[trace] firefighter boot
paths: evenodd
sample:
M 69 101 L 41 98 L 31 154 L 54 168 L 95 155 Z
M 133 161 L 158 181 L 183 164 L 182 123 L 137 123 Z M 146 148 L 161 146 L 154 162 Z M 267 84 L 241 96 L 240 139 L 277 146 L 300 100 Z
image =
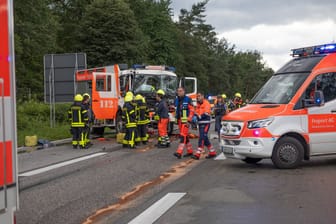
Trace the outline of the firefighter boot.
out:
M 191 142 L 187 143 L 187 153 L 183 155 L 185 156 L 183 157 L 188 157 L 193 155 L 193 151 L 191 143 L 189 143 Z
M 203 150 L 204 149 L 199 147 L 195 154 L 193 155 L 192 156 L 193 159 L 198 160 L 199 160 L 203 151 Z
M 208 145 L 208 150 L 209 152 L 207 156 L 204 158 L 208 159 L 216 157 L 217 154 L 215 149 L 210 145 L 209 147 Z
M 185 144 L 181 143 L 180 143 L 177 150 L 174 154 L 174 156 L 175 156 L 179 159 L 183 158 L 182 157 L 182 155 Z

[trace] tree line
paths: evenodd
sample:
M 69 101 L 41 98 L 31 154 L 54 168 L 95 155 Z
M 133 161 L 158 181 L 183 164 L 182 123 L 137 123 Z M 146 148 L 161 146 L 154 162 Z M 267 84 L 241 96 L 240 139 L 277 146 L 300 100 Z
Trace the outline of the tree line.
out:
M 225 93 L 231 97 L 235 92 L 240 92 L 244 98 L 251 98 L 265 81 L 272 75 L 273 71 L 264 64 L 261 53 L 254 50 L 243 52 L 237 50 L 234 44 L 229 43 L 225 38 L 219 39 L 214 27 L 206 22 L 206 6 L 209 0 L 204 0 L 195 4 L 189 9 L 181 9 L 177 21 L 173 20 L 172 0 L 36 0 L 32 1 L 16 0 L 14 6 L 16 67 L 17 81 L 17 97 L 24 100 L 32 96 L 38 99 L 43 99 L 43 55 L 53 53 L 85 52 L 87 55 L 88 67 L 94 67 L 120 63 L 132 64 L 137 63 L 143 64 L 170 65 L 176 67 L 176 73 L 180 76 L 196 76 L 199 81 L 199 90 L 207 94 L 220 94 Z

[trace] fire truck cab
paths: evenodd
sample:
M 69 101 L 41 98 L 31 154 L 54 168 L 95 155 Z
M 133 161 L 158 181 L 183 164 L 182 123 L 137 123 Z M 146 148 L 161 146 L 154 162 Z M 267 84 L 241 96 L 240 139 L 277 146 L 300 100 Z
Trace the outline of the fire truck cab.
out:
M 336 43 L 293 49 L 291 54 L 294 58 L 276 72 L 257 93 L 247 106 L 234 111 L 223 117 L 221 135 L 221 147 L 226 157 L 240 159 L 248 163 L 256 163 L 265 158 L 270 158 L 277 168 L 295 168 L 304 160 L 308 160 L 312 157 L 316 156 L 336 154 Z
M 17 155 L 16 132 L 15 81 L 14 56 L 14 43 L 13 20 L 13 0 L 0 0 L 0 31 L 1 35 L 0 42 L 0 224 L 10 224 L 15 222 L 14 213 L 18 207 Z
M 167 100 L 169 105 L 173 105 L 174 100 L 176 96 L 176 87 L 183 86 L 187 89 L 188 95 L 196 100 L 197 86 L 197 79 L 193 77 L 185 77 L 178 80 L 174 67 L 160 66 L 132 65 L 132 68 L 128 68 L 127 65 L 122 64 L 120 65 L 107 66 L 103 67 L 76 71 L 77 93 L 89 93 L 92 97 L 92 108 L 95 118 L 93 128 L 97 130 L 102 134 L 105 127 L 115 128 L 118 133 L 122 129 L 121 114 L 121 109 L 124 103 L 124 97 L 127 91 L 132 91 L 134 95 L 139 94 L 144 96 L 150 111 L 154 111 L 156 102 L 155 97 L 157 90 L 161 89 L 165 91 Z M 174 113 L 174 108 L 170 109 L 170 119 L 169 132 L 172 132 L 173 126 L 175 120 Z

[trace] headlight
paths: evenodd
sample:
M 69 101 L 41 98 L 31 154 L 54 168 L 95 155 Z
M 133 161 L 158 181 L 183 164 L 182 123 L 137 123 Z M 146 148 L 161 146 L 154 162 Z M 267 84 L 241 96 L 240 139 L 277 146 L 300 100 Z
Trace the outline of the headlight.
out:
M 268 119 L 263 119 L 259 120 L 249 121 L 247 127 L 250 129 L 261 128 L 269 126 L 272 122 L 273 122 L 274 118 L 266 118 Z

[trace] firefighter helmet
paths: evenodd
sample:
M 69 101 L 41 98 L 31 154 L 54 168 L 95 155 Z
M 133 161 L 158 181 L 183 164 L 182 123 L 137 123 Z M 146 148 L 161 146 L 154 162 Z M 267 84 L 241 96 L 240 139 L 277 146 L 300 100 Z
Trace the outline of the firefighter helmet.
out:
M 124 99 L 125 102 L 131 102 L 133 100 L 133 96 L 130 95 L 126 95 Z
M 222 94 L 222 98 L 225 99 L 227 98 L 226 94 Z
M 156 93 L 160 95 L 165 95 L 165 92 L 161 89 L 159 89 Z
M 143 100 L 143 96 L 141 94 L 137 94 L 135 97 L 135 99 L 136 101 L 141 100 Z
M 79 102 L 83 101 L 83 96 L 81 94 L 77 94 L 76 96 L 75 94 L 74 101 Z
M 131 91 L 127 91 L 129 92 L 126 92 L 126 96 L 131 96 L 133 99 L 134 96 L 132 92 Z
M 83 99 L 84 98 L 88 97 L 86 98 L 90 99 L 90 94 L 86 93 L 84 93 L 83 95 Z
M 241 95 L 238 91 L 236 94 L 235 92 L 235 97 L 237 97 L 241 98 Z

